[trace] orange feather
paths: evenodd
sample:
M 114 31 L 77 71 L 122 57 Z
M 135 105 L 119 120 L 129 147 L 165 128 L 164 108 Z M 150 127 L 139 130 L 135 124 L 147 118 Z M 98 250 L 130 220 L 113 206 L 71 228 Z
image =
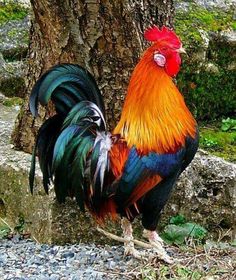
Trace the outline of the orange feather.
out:
M 127 202 L 127 207 L 128 207 L 133 204 L 137 201 L 146 193 L 159 183 L 162 179 L 159 175 L 154 175 L 147 180 L 139 184 L 132 193 Z
M 122 113 L 121 118 L 114 131 L 115 134 L 120 134 L 127 142 L 129 148 L 134 146 L 142 153 L 154 152 L 161 153 L 175 152 L 179 148 L 185 144 L 185 140 L 187 136 L 195 137 L 196 122 L 185 104 L 183 97 L 175 85 L 170 76 L 168 76 L 164 69 L 157 66 L 153 60 L 153 56 L 155 44 L 145 52 L 143 57 L 137 65 L 132 75 Z
M 127 146 L 127 143 L 123 140 L 121 139 L 113 145 L 110 151 L 110 157 L 111 169 L 113 173 L 116 178 L 120 177 L 123 171 L 124 166 L 127 159 L 128 158 L 129 150 Z

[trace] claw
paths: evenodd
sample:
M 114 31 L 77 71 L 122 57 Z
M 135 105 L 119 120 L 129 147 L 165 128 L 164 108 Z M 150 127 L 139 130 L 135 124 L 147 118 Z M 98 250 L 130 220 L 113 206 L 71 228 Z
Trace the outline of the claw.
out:
M 153 247 L 153 254 L 152 259 L 156 258 L 157 257 L 162 260 L 169 264 L 173 264 L 174 262 L 174 261 L 168 254 L 162 245 L 159 243 L 151 241 L 150 243 Z
M 133 243 L 134 242 L 130 242 L 130 243 L 124 245 L 124 255 L 127 256 L 132 256 L 137 259 L 142 260 L 146 260 L 144 259 L 148 260 L 146 254 L 142 252 L 141 252 L 134 248 Z
M 169 256 L 164 247 L 164 242 L 161 238 L 156 231 L 150 231 L 145 229 L 143 233 L 143 236 L 149 240 L 149 244 L 152 246 L 154 253 L 154 258 L 157 257 L 165 261 L 166 263 L 171 264 L 174 262 L 172 258 Z
M 149 243 L 148 243 L 134 239 L 132 233 L 132 227 L 130 223 L 127 219 L 122 219 L 122 221 L 121 225 L 123 230 L 124 236 L 125 237 L 120 237 L 111 233 L 108 232 L 98 227 L 97 230 L 109 238 L 113 239 L 117 241 L 125 243 L 124 244 L 124 254 L 125 256 L 130 255 L 138 259 L 147 260 L 149 257 L 149 259 L 153 259 L 157 258 L 162 260 L 169 264 L 173 264 L 173 259 L 169 256 L 163 246 L 163 241 L 156 232 L 145 230 L 144 231 L 144 235 L 149 241 Z M 150 254 L 149 252 L 141 252 L 137 250 L 134 248 L 134 244 L 140 247 L 147 249 L 152 249 L 153 253 L 154 254 Z

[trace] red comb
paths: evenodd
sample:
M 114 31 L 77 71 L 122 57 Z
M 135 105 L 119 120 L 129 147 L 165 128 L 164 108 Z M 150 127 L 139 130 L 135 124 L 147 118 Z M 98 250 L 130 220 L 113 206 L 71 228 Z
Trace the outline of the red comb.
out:
M 177 48 L 181 46 L 181 42 L 177 35 L 176 36 L 175 32 L 164 26 L 160 29 L 156 26 L 155 26 L 148 28 L 144 33 L 144 38 L 149 41 L 154 42 L 162 42 L 164 41 L 168 43 L 168 42 L 177 47 Z

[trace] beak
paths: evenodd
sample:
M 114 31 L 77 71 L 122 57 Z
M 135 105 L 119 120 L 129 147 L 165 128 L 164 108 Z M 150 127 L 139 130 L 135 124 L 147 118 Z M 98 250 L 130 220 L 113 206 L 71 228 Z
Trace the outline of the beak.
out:
M 187 54 L 184 48 L 182 47 L 178 49 L 178 52 L 182 54 Z

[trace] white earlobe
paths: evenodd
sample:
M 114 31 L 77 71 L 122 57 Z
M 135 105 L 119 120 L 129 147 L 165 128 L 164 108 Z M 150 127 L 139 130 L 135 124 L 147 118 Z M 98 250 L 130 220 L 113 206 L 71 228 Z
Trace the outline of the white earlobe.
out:
M 166 59 L 165 56 L 159 53 L 155 53 L 154 56 L 154 60 L 157 64 L 158 66 L 163 67 L 164 67 L 166 63 Z

